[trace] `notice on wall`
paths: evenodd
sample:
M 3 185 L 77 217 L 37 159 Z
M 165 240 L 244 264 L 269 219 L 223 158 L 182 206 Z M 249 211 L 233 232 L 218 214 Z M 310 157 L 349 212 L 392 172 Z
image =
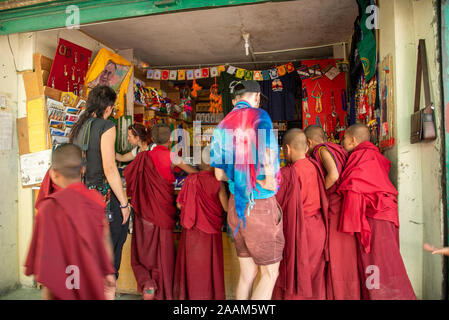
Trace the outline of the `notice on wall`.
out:
M 13 138 L 12 140 L 13 130 L 13 117 L 11 113 L 2 111 L 4 112 L 0 112 L 0 151 L 8 151 L 12 149 L 12 144 Z
M 28 154 L 20 156 L 21 175 L 22 183 L 22 187 L 31 187 L 39 184 L 42 182 L 45 175 L 50 166 L 51 162 L 51 149 L 42 151 Z

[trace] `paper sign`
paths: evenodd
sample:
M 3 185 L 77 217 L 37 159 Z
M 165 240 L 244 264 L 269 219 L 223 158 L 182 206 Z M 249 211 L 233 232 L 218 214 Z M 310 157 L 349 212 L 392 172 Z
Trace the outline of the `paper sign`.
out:
M 0 151 L 7 151 L 12 149 L 12 145 L 13 125 L 13 118 L 11 113 L 5 112 L 0 112 Z
M 23 186 L 32 186 L 38 184 L 42 182 L 45 175 L 50 166 L 51 162 L 51 149 L 43 151 L 27 154 L 20 156 L 20 167 L 22 183 Z

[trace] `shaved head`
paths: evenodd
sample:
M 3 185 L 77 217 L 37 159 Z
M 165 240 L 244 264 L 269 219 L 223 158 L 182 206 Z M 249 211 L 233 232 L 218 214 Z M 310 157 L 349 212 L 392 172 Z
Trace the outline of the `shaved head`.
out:
M 165 144 L 170 141 L 171 131 L 170 126 L 167 124 L 157 124 L 153 126 L 152 131 L 152 136 L 153 140 L 157 145 L 161 145 Z
M 366 141 L 370 141 L 370 136 L 371 138 L 370 132 L 368 127 L 364 124 L 357 123 L 357 124 L 352 125 L 346 130 L 346 134 L 353 137 L 357 140 L 358 144 Z
M 323 128 L 317 125 L 312 125 L 308 127 L 304 131 L 308 139 L 311 139 L 317 142 L 318 143 L 322 143 L 326 142 L 325 134 Z
M 307 138 L 304 132 L 300 129 L 294 128 L 295 129 L 290 129 L 285 135 L 283 139 L 283 144 L 291 146 L 294 149 L 298 151 L 306 151 L 308 147 L 307 140 Z
M 77 179 L 81 178 L 81 173 L 83 166 L 82 157 L 82 153 L 81 149 L 77 146 L 73 144 L 68 143 L 58 146 L 52 153 L 52 161 L 51 168 L 59 173 L 63 176 L 68 179 Z

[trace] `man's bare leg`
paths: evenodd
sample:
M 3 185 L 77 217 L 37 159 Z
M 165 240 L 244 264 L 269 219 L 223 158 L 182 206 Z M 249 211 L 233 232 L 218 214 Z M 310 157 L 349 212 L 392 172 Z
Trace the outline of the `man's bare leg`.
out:
M 251 300 L 271 300 L 274 287 L 278 277 L 279 272 L 279 268 L 280 262 L 265 266 L 260 266 L 261 275 L 260 280 L 252 295 Z
M 239 279 L 236 292 L 236 300 L 249 300 L 251 293 L 253 284 L 258 272 L 258 266 L 254 262 L 252 258 L 239 258 L 240 272 Z

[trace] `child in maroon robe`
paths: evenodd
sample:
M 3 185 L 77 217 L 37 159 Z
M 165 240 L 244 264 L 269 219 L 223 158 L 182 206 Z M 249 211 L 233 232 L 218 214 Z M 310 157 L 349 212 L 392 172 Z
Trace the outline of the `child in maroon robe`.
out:
M 169 300 L 173 299 L 173 283 L 175 260 L 175 253 L 173 231 L 175 222 L 174 218 L 176 210 L 174 196 L 174 185 L 175 179 L 173 171 L 174 167 L 171 160 L 171 153 L 169 149 L 171 144 L 170 139 L 171 131 L 169 125 L 159 124 L 152 127 L 152 137 L 157 146 L 151 151 L 139 153 L 133 162 L 127 166 L 124 172 L 128 194 L 131 198 L 131 204 L 135 212 L 131 251 L 131 263 L 138 286 L 138 290 L 143 293 L 143 299 Z M 190 174 L 198 171 L 182 162 L 176 166 Z
M 25 275 L 35 275 L 36 281 L 44 285 L 43 294 L 44 299 L 73 300 L 112 299 L 115 286 L 115 269 L 113 265 L 112 248 L 105 213 L 105 204 L 102 197 L 97 191 L 89 190 L 81 183 L 82 163 L 82 156 L 81 149 L 72 144 L 65 144 L 54 150 L 52 154 L 52 165 L 43 182 L 41 194 L 36 204 L 37 210 L 32 238 L 25 265 Z
M 324 131 L 320 126 L 313 125 L 308 127 L 305 131 L 308 140 L 309 150 L 309 154 L 320 166 L 325 175 L 325 185 L 329 203 L 329 261 L 327 271 L 327 299 L 332 300 L 360 300 L 360 279 L 358 275 L 357 256 L 357 244 L 355 236 L 337 231 L 339 225 L 341 208 L 342 198 L 336 191 L 340 183 L 340 177 L 347 160 L 348 152 L 341 146 L 330 142 L 326 142 Z
M 283 210 L 285 244 L 283 258 L 280 265 L 278 281 L 273 292 L 273 299 L 292 300 L 326 300 L 326 277 L 325 270 L 327 258 L 327 213 L 328 205 L 324 185 L 324 178 L 319 166 L 315 161 L 306 157 L 308 148 L 307 139 L 303 131 L 299 129 L 291 129 L 285 134 L 283 148 L 289 165 L 281 169 L 282 177 L 280 188 L 276 197 Z
M 205 163 L 200 166 L 201 172 L 189 175 L 185 181 L 181 191 L 177 198 L 178 206 L 181 210 L 181 224 L 183 228 L 177 254 L 175 273 L 174 297 L 178 300 L 225 300 L 225 294 L 222 238 L 223 210 L 227 212 L 228 198 L 224 184 L 215 178 L 214 169 Z
M 339 231 L 357 235 L 358 244 L 358 258 L 360 279 L 362 286 L 362 299 L 369 300 L 403 300 L 416 299 L 414 292 L 406 271 L 399 249 L 399 224 L 397 198 L 398 193 L 389 179 L 390 162 L 380 153 L 377 147 L 370 142 L 370 133 L 368 127 L 362 124 L 357 124 L 348 128 L 344 135 L 342 143 L 346 150 L 351 153 L 349 157 L 344 171 L 341 177 L 341 181 L 338 191 L 343 197 Z

